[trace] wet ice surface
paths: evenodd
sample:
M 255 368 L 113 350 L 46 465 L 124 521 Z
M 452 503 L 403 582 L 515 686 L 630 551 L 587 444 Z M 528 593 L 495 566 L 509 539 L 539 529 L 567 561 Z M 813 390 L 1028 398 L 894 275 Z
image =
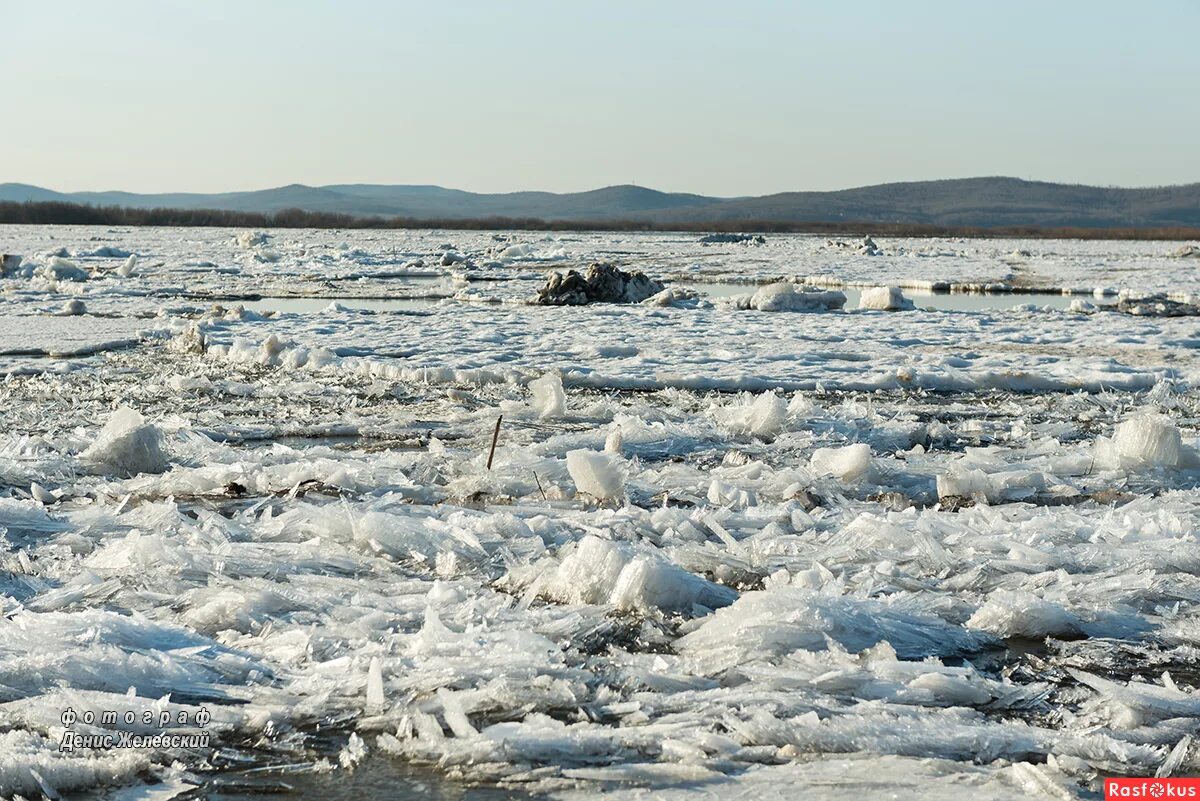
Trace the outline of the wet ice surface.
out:
M 865 256 L 812 237 L 770 237 L 764 246 L 701 246 L 692 235 L 546 235 L 443 232 L 277 232 L 0 228 L 0 250 L 25 254 L 29 273 L 2 279 L 0 420 L 0 795 L 186 793 L 219 797 L 447 796 L 488 799 L 517 791 L 566 798 L 636 795 L 864 798 L 898 792 L 927 798 L 1094 797 L 1100 776 L 1195 772 L 1200 512 L 1195 317 L 1151 318 L 1077 306 L 1078 314 L 1022 294 L 991 295 L 1007 305 L 944 310 L 891 312 L 860 311 L 852 285 L 844 312 L 746 311 L 722 298 L 780 278 L 821 277 L 826 284 L 982 286 L 1061 289 L 1194 293 L 1194 277 L 1171 243 L 880 240 L 883 256 Z M 613 260 L 711 293 L 665 306 L 538 308 L 521 304 L 551 268 Z M 210 747 L 58 751 L 66 709 L 212 713 Z M 51 316 L 73 298 L 86 306 L 81 316 Z M 486 469 L 497 417 L 503 417 L 491 470 Z

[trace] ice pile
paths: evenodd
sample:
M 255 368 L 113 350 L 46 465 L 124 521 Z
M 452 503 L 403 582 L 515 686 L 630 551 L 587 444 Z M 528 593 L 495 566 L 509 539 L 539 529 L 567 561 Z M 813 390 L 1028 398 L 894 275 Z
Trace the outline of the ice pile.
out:
M 786 585 L 744 594 L 732 605 L 716 612 L 700 626 L 677 641 L 676 649 L 706 675 L 715 675 L 736 666 L 762 662 L 771 663 L 794 650 L 823 651 L 835 645 L 855 654 L 885 641 L 904 659 L 920 659 L 937 655 L 958 655 L 978 650 L 989 642 L 989 636 L 944 622 L 931 615 L 894 608 L 878 601 L 842 597 L 804 587 Z
M 610 605 L 620 610 L 646 613 L 658 610 L 703 616 L 713 609 L 727 606 L 735 601 L 737 594 L 733 589 L 713 583 L 681 569 L 652 550 L 606 540 L 590 535 L 565 549 L 557 558 L 549 558 L 510 578 L 514 584 L 525 584 L 528 592 L 566 604 L 595 604 Z
M 97 470 L 127 478 L 142 473 L 161 473 L 168 469 L 168 460 L 163 448 L 163 437 L 158 427 L 147 423 L 139 412 L 128 407 L 121 407 L 113 412 L 93 443 L 80 454 L 81 461 Z
M 1031 639 L 1042 639 L 1049 636 L 1063 638 L 1080 636 L 1083 632 L 1081 620 L 1058 604 L 1038 597 L 1027 591 L 1000 590 L 991 594 L 986 601 L 966 622 L 968 627 L 988 632 L 1004 639 L 1019 637 Z
M 640 303 L 663 291 L 665 287 L 663 283 L 649 277 L 640 271 L 626 272 L 609 263 L 598 262 L 589 266 L 583 275 L 574 270 L 552 273 L 547 283 L 538 293 L 532 302 L 538 305 L 574 306 L 592 303 Z
M 793 402 L 794 410 L 787 400 L 772 390 L 761 394 L 740 397 L 732 403 L 718 406 L 713 409 L 713 414 L 726 430 L 735 435 L 746 435 L 764 438 L 776 435 L 784 428 L 793 411 L 799 415 L 806 408 L 806 404 L 801 396 L 797 395 Z

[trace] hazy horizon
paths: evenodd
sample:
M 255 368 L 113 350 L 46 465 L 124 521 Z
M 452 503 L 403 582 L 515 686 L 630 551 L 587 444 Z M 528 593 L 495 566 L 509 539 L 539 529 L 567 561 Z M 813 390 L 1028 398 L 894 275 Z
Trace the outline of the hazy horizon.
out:
M 747 3 L 735 10 L 722 3 L 529 2 L 510 8 L 472 1 L 449 7 L 371 2 L 170 3 L 130 0 L 100 5 L 70 0 L 50 6 L 10 5 L 5 11 L 6 46 L 0 52 L 0 68 L 8 78 L 8 120 L 0 139 L 9 158 L 0 179 L 66 191 L 235 192 L 289 185 L 371 184 L 434 185 L 484 193 L 526 191 L 574 192 L 621 184 L 722 197 L 843 189 L 891 182 L 994 176 L 1097 186 L 1149 187 L 1200 182 L 1200 156 L 1193 141 L 1200 110 L 1186 101 L 1200 67 L 1200 51 L 1192 40 L 1200 8 L 1183 0 L 1161 0 L 1133 9 L 1113 2 L 968 6 L 948 2 L 813 4 Z
M 291 186 L 303 186 L 315 189 L 343 186 L 390 186 L 420 188 L 427 187 L 478 194 L 513 194 L 530 193 L 573 194 L 629 186 L 672 194 L 687 194 L 728 200 L 759 196 L 746 194 L 732 195 L 709 195 L 684 189 L 667 189 L 639 184 L 615 184 L 557 191 L 533 187 L 493 192 L 485 192 L 441 184 L 385 184 L 363 181 L 338 181 L 325 184 L 307 184 L 296 181 L 268 186 L 222 189 L 208 192 L 185 189 L 175 189 L 141 192 L 120 187 L 90 188 L 77 188 L 53 186 L 27 181 L 0 181 L 0 184 L 22 184 L 66 194 L 122 192 L 141 195 L 171 194 L 200 195 L 264 192 Z M 900 183 L 926 183 L 980 179 L 1010 179 L 1067 186 L 1083 186 L 1113 189 L 1152 189 L 1200 185 L 1200 180 L 1178 182 L 1173 184 L 1147 184 L 1143 185 L 1093 184 L 1048 181 L 1038 178 L 1019 178 L 1015 176 L 989 175 L 974 175 L 951 178 L 932 178 L 882 182 L 815 190 L 800 188 L 780 190 L 763 195 L 814 192 L 837 192 Z

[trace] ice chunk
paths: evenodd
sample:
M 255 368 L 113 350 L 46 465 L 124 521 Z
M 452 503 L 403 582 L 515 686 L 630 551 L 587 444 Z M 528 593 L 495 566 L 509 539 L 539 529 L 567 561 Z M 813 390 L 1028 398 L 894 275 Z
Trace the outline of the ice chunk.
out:
M 381 663 L 379 657 L 375 656 L 371 660 L 369 664 L 366 689 L 366 705 L 369 710 L 378 710 L 382 708 L 385 702 L 385 697 Z
M 86 308 L 84 302 L 77 298 L 72 298 L 64 303 L 64 304 L 55 314 L 58 316 L 80 316 L 86 314 Z
M 30 493 L 33 498 L 40 503 L 47 505 L 55 503 L 59 498 L 37 482 L 32 482 L 30 488 Z
M 886 640 L 901 658 L 918 659 L 933 655 L 947 655 L 972 651 L 989 641 L 988 637 L 951 624 L 933 616 L 898 610 L 876 600 L 833 596 L 809 589 L 785 585 L 743 594 L 732 606 L 717 611 L 699 627 L 676 641 L 676 651 L 693 659 L 702 672 L 712 674 L 752 661 L 771 661 L 794 650 L 824 651 L 831 640 L 855 654 Z
M 247 230 L 239 233 L 235 238 L 238 245 L 245 249 L 249 249 L 266 244 L 270 240 L 270 235 L 264 232 Z
M 47 264 L 40 267 L 36 270 L 36 274 L 43 278 L 61 281 L 83 282 L 88 280 L 89 273 L 66 259 L 55 256 Z
M 1007 500 L 1015 500 L 1032 496 L 1045 489 L 1047 485 L 1046 476 L 1040 472 L 1024 470 L 1013 470 L 990 473 L 978 468 L 969 468 L 957 462 L 947 473 L 937 475 L 936 485 L 939 498 L 959 497 L 985 501 L 992 503 Z
M 338 756 L 339 763 L 343 769 L 351 770 L 366 756 L 368 749 L 364 740 L 356 733 L 351 733 L 347 743 L 339 753 Z
M 3 254 L 0 258 L 0 277 L 10 277 L 16 274 L 21 264 L 23 256 L 15 254 Z
M 693 307 L 699 305 L 701 298 L 700 293 L 692 289 L 676 287 L 669 287 L 642 301 L 643 305 L 666 307 Z
M 606 437 L 604 449 L 606 453 L 614 454 L 619 456 L 623 453 L 624 443 L 624 438 L 620 425 L 614 424 Z
M 499 253 L 498 258 L 506 260 L 528 258 L 532 256 L 535 252 L 533 246 L 526 244 L 515 244 L 506 248 Z
M 839 448 L 819 448 L 811 455 L 810 466 L 814 473 L 836 477 L 844 481 L 854 481 L 864 476 L 872 466 L 872 455 L 870 446 L 864 443 L 859 443 Z
M 49 516 L 41 505 L 46 502 L 39 499 L 35 501 L 0 498 L 0 527 L 14 533 L 24 531 L 47 533 L 61 531 L 69 525 Z
M 547 373 L 540 377 L 530 382 L 529 387 L 533 396 L 533 404 L 538 413 L 540 418 L 544 419 L 562 416 L 565 412 L 566 398 L 561 378 L 557 373 Z
M 101 787 L 133 781 L 151 767 L 151 754 L 145 749 L 117 749 L 70 753 L 60 752 L 58 739 L 49 739 L 37 734 L 18 730 L 0 733 L 0 798 L 61 798 L 61 793 L 81 793 Z
M 747 300 L 738 302 L 739 307 L 771 312 L 788 311 L 813 312 L 837 310 L 844 308 L 846 298 L 843 292 L 837 291 L 815 290 L 803 289 L 798 292 L 796 286 L 790 283 L 783 282 L 762 286 Z
M 568 471 L 578 491 L 602 500 L 617 498 L 624 494 L 625 466 L 622 459 L 611 454 L 584 449 L 569 451 L 566 456 Z
M 1114 436 L 1111 440 L 1101 438 L 1097 443 L 1095 451 L 1096 462 L 1108 467 L 1130 469 L 1176 468 L 1192 462 L 1195 456 L 1182 442 L 1179 431 L 1169 418 L 1160 414 L 1143 414 L 1128 419 L 1117 426 Z
M 113 412 L 94 442 L 81 455 L 81 460 L 95 468 L 124 477 L 129 477 L 141 473 L 163 473 L 168 467 L 167 458 L 162 448 L 162 436 L 160 430 L 152 424 L 147 424 L 141 414 L 129 407 L 122 407 Z
M 731 433 L 761 437 L 771 437 L 779 433 L 786 423 L 789 411 L 789 403 L 773 391 L 767 391 L 748 400 L 748 396 L 743 396 L 729 406 L 717 408 L 714 412 L 720 421 Z
M 991 593 L 984 604 L 971 617 L 967 622 L 968 627 L 986 631 L 1004 639 L 1019 637 L 1039 639 L 1049 636 L 1061 637 L 1076 636 L 1081 633 L 1080 620 L 1058 604 L 1040 598 L 1028 592 L 1002 590 Z
M 116 273 L 121 277 L 130 277 L 133 273 L 137 263 L 137 254 L 131 254 L 123 264 L 117 268 Z
M 646 612 L 657 609 L 690 613 L 696 603 L 708 609 L 727 606 L 737 598 L 735 590 L 718 585 L 684 570 L 651 551 L 636 548 L 630 544 L 613 542 L 589 535 L 577 543 L 541 581 L 540 595 L 566 603 L 611 604 L 622 610 Z
M 904 296 L 901 288 L 896 286 L 881 286 L 862 290 L 858 308 L 870 310 L 913 310 L 915 307 L 913 302 Z

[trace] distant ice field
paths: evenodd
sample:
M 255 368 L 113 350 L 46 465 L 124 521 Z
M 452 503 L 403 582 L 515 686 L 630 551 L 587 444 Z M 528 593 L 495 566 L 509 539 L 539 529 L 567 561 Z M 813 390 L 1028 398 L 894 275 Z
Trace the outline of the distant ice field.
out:
M 1200 539 L 1200 449 L 1198 261 L 1168 242 L 861 239 L 768 235 L 762 244 L 704 244 L 696 234 L 140 229 L 0 226 L 0 252 L 8 254 L 0 291 L 0 798 L 345 798 L 391 792 L 432 797 L 743 797 L 1098 798 L 1104 776 L 1192 775 L 1200 769 Z M 579 269 L 604 261 L 666 281 L 667 291 L 645 303 L 550 307 L 527 304 L 553 270 Z M 206 743 L 62 749 L 63 737 L 202 733 Z

